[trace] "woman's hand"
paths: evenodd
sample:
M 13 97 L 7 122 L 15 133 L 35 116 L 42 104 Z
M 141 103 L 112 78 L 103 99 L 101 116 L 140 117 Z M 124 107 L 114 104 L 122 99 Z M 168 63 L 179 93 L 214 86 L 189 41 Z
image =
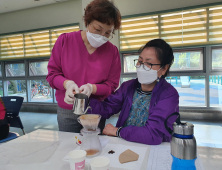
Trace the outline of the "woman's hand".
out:
M 89 84 L 82 85 L 79 90 L 82 92 L 80 93 L 86 94 L 89 98 L 93 91 L 93 85 L 88 83 Z
M 116 133 L 118 129 L 119 128 L 115 127 L 111 124 L 107 124 L 104 129 L 102 133 L 105 135 L 112 136 L 117 136 Z
M 74 102 L 74 92 L 77 93 L 79 93 L 79 89 L 77 84 L 73 81 L 67 81 L 65 85 L 64 86 L 66 90 L 65 95 L 64 102 L 68 104 L 73 104 Z

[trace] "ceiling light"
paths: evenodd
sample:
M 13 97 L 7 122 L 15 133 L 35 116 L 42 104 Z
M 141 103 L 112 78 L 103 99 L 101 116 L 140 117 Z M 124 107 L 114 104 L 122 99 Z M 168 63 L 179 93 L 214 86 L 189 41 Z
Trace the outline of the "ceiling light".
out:
M 66 1 L 68 0 L 53 0 L 56 2 L 61 2 Z

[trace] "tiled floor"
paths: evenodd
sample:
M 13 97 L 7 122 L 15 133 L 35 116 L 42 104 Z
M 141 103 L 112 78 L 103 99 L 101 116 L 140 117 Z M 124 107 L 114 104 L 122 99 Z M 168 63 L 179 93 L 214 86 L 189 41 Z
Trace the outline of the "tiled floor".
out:
M 187 121 L 189 122 L 193 124 L 194 124 L 194 134 L 196 138 L 198 146 L 202 146 L 215 147 L 222 148 L 222 121 L 218 122 L 197 121 Z M 20 116 L 26 133 L 28 133 L 38 129 L 57 130 L 58 130 L 57 120 L 57 116 L 56 114 L 48 113 L 42 113 L 24 112 L 20 112 Z M 109 123 L 116 125 L 118 118 L 117 116 L 112 117 L 106 121 L 107 125 Z M 10 131 L 17 132 L 20 136 L 23 135 L 21 129 L 15 128 L 10 128 Z

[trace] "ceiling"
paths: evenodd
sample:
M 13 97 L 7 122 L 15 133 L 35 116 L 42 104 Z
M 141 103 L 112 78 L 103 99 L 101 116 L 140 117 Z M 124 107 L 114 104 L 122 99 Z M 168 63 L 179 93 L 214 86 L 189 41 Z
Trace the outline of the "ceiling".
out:
M 41 6 L 47 5 L 51 4 L 56 3 L 67 1 L 69 0 L 0 0 L 0 14 L 4 13 L 9 12 L 25 9 L 30 8 Z

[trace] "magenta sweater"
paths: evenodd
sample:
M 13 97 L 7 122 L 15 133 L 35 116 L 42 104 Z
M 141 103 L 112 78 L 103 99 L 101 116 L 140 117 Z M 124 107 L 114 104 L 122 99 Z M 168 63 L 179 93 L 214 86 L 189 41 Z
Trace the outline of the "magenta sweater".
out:
M 97 91 L 95 95 L 90 96 L 101 101 L 115 91 L 119 84 L 121 69 L 120 58 L 118 50 L 114 45 L 108 42 L 96 49 L 96 50 L 93 54 L 89 54 L 82 39 L 81 35 L 81 31 L 76 32 L 66 33 L 59 36 L 52 50 L 52 53 L 48 65 L 48 74 L 46 78 L 52 88 L 56 89 L 56 98 L 58 105 L 62 108 L 71 110 L 73 105 L 66 104 L 64 101 L 65 94 L 65 90 L 62 83 L 66 80 L 73 80 L 79 87 L 87 83 L 96 84 L 97 88 Z

